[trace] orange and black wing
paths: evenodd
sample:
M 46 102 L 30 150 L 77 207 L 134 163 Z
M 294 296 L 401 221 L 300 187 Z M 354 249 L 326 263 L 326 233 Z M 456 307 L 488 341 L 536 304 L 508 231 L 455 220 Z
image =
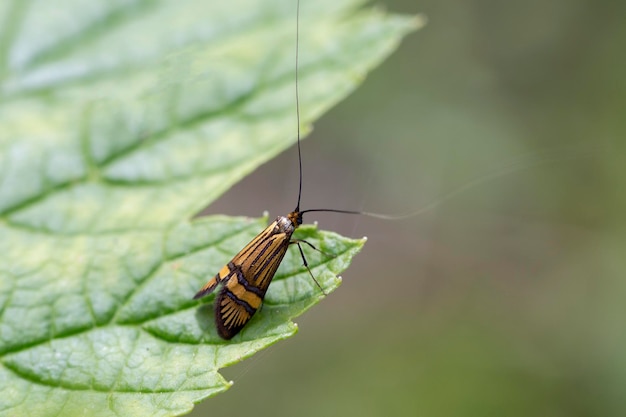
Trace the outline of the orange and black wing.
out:
M 277 231 L 276 222 L 273 222 L 247 245 L 225 266 L 196 294 L 194 298 L 199 298 L 213 291 L 221 281 L 225 283 L 218 295 L 215 304 L 215 316 L 218 333 L 223 339 L 231 339 L 245 326 L 260 306 L 270 283 L 288 248 L 291 234 Z

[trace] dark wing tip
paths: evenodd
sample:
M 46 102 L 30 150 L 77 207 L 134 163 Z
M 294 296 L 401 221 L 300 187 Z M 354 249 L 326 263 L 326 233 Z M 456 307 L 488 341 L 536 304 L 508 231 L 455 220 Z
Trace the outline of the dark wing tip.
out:
M 238 328 L 228 328 L 224 326 L 218 321 L 216 321 L 217 332 L 222 339 L 229 340 L 231 339 L 238 334 L 243 327 L 244 326 L 242 326 Z
M 194 300 L 197 299 L 201 298 L 207 294 L 209 292 L 206 290 L 201 290 L 197 292 L 193 297 Z
M 211 293 L 217 286 L 218 282 L 216 278 L 212 278 L 211 280 L 194 295 L 193 300 L 198 299 L 206 295 Z

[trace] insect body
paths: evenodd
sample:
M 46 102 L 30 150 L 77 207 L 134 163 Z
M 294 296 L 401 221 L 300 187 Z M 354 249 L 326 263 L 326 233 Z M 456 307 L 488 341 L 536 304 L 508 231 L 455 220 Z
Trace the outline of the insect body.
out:
M 231 339 L 245 326 L 260 306 L 270 283 L 288 248 L 291 243 L 299 244 L 300 241 L 292 241 L 291 237 L 295 230 L 302 222 L 302 214 L 298 209 L 286 216 L 280 216 L 250 242 L 201 289 L 193 298 L 197 299 L 211 293 L 222 281 L 224 284 L 215 301 L 215 317 L 218 333 L 223 339 Z

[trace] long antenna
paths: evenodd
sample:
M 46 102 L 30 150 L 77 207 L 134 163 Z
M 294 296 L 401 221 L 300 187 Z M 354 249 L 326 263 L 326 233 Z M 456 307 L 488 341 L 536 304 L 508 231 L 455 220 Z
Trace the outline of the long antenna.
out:
M 497 170 L 475 178 L 453 189 L 427 204 L 418 209 L 403 213 L 390 215 L 370 212 L 347 210 L 318 208 L 303 210 L 300 214 L 315 212 L 328 212 L 364 215 L 370 217 L 388 220 L 400 220 L 409 218 L 423 214 L 436 208 L 460 194 L 472 188 L 483 184 L 495 179 L 527 169 L 541 164 L 575 159 L 592 156 L 593 152 L 585 150 L 576 152 L 569 155 L 562 155 L 563 150 L 559 150 L 544 152 L 548 155 L 543 155 L 535 153 L 531 154 L 530 160 L 523 160 L 512 163 Z M 552 152 L 558 152 L 558 156 L 551 156 Z
M 297 125 L 297 145 L 298 149 L 299 171 L 299 181 L 298 198 L 296 207 L 294 211 L 299 213 L 300 209 L 300 204 L 302 188 L 302 162 L 300 140 L 300 115 L 299 104 L 298 81 L 298 66 L 299 44 L 299 14 L 300 2 L 301 1 L 297 0 L 296 21 L 296 39 L 295 62 L 295 89 L 296 103 Z

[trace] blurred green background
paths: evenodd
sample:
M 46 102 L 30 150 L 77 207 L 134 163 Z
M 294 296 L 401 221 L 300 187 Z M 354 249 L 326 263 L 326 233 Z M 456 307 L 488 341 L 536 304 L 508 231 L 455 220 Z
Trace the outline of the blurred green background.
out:
M 430 20 L 424 29 L 407 37 L 397 52 L 368 78 L 359 90 L 315 125 L 315 132 L 303 143 L 304 171 L 303 208 L 326 207 L 397 213 L 425 206 L 459 186 L 470 185 L 431 211 L 405 221 L 386 221 L 332 214 L 306 215 L 305 222 L 319 221 L 320 227 L 354 237 L 369 236 L 369 242 L 345 275 L 342 287 L 298 320 L 300 334 L 223 372 L 236 383 L 229 391 L 198 406 L 192 415 L 317 416 L 626 416 L 626 205 L 625 110 L 626 100 L 626 2 L 567 0 L 512 2 L 479 0 L 461 1 L 383 1 L 375 2 L 395 12 L 424 13 Z M 257 216 L 267 209 L 272 217 L 294 209 L 297 163 L 294 147 L 255 172 L 208 209 L 210 213 Z M 485 175 L 493 177 L 476 185 L 472 181 Z

